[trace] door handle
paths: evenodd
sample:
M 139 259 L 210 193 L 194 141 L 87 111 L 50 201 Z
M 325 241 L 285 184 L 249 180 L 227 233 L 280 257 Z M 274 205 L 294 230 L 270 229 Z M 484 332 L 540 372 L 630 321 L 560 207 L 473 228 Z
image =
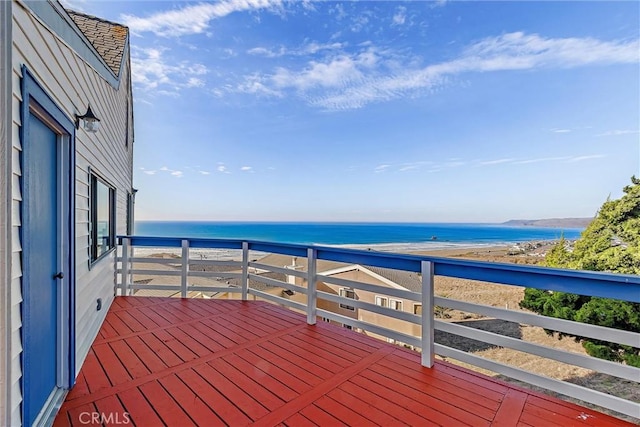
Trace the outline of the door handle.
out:
M 53 279 L 63 279 L 64 277 L 64 276 L 63 272 L 60 272 L 58 273 L 54 275 L 53 274 Z

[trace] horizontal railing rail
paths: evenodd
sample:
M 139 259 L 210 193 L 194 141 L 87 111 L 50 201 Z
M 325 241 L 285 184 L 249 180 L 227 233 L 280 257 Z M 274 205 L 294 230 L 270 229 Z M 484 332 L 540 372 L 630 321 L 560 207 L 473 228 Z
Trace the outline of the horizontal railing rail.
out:
M 500 320 L 541 327 L 550 330 L 635 347 L 640 347 L 640 333 L 546 317 L 526 312 L 477 304 L 434 295 L 433 276 L 440 276 L 601 297 L 640 303 L 640 276 L 557 269 L 534 266 L 497 263 L 326 247 L 237 240 L 120 236 L 118 240 L 120 254 L 116 259 L 118 276 L 117 289 L 120 294 L 128 295 L 137 290 L 161 290 L 178 293 L 185 298 L 189 292 L 202 292 L 214 297 L 239 293 L 244 300 L 251 296 L 307 313 L 307 322 L 314 325 L 319 318 L 421 349 L 423 366 L 432 367 L 436 354 L 486 369 L 635 417 L 640 416 L 640 404 L 564 381 L 553 379 L 434 342 L 435 330 L 565 363 L 636 382 L 640 381 L 640 369 L 546 346 L 462 325 L 434 319 L 434 306 L 476 314 Z M 318 261 L 329 261 L 366 269 L 374 267 L 416 273 L 421 283 L 420 293 L 397 286 L 386 286 L 335 276 L 329 271 L 317 271 Z M 347 290 L 354 296 L 358 293 L 373 295 L 422 307 L 420 313 L 396 309 L 338 293 L 335 288 Z M 259 260 L 249 260 L 250 250 L 254 253 L 285 255 L 306 260 L 306 267 L 271 265 Z M 192 249 L 220 249 L 236 251 L 238 260 L 190 259 Z M 141 248 L 172 248 L 177 251 L 174 258 L 151 258 L 132 254 L 132 249 Z M 179 283 L 161 284 L 136 283 L 133 276 L 179 278 Z M 377 321 L 372 316 L 380 316 L 391 321 Z M 206 283 L 196 283 L 197 279 L 211 279 Z M 410 325 L 399 330 L 394 324 Z M 201 266 L 205 271 L 191 271 Z M 328 310 L 328 304 L 337 309 Z

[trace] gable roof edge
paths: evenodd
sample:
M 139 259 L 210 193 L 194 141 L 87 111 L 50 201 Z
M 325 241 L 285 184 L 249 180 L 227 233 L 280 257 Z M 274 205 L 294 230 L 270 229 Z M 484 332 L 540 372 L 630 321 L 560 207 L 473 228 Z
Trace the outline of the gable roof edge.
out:
M 114 73 L 60 3 L 56 0 L 49 0 L 45 1 L 39 1 L 21 2 L 15 3 L 23 8 L 74 51 L 91 67 L 115 89 L 119 89 L 121 80 L 119 76 Z M 129 41 L 127 37 L 126 44 L 128 49 Z

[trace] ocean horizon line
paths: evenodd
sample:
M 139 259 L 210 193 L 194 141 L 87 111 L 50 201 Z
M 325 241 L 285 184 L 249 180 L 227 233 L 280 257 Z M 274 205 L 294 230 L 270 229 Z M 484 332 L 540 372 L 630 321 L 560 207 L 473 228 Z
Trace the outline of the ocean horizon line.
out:
M 492 245 L 512 245 L 519 242 L 551 240 L 556 240 L 563 236 L 569 239 L 575 239 L 580 235 L 581 229 L 575 228 L 559 228 L 470 223 L 334 223 L 308 222 L 200 222 L 186 221 L 182 222 L 163 221 L 159 222 L 136 222 L 134 235 L 145 236 L 247 240 L 309 245 L 350 246 L 356 245 L 367 248 L 373 245 L 387 245 L 407 247 L 421 246 L 426 249 L 438 247 Z
M 471 226 L 497 226 L 512 227 L 535 228 L 581 229 L 585 227 L 555 226 L 517 225 L 509 224 L 514 221 L 542 221 L 540 220 L 508 220 L 500 222 L 446 221 L 331 221 L 309 220 L 185 220 L 181 219 L 177 220 L 146 220 L 135 220 L 135 224 L 150 223 L 186 223 L 209 224 L 316 224 L 339 225 L 449 225 L 462 226 L 466 225 Z

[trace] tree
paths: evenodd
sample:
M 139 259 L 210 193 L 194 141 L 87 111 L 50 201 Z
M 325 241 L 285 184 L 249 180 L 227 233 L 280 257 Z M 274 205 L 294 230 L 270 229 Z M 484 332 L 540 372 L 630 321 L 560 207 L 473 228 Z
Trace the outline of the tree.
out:
M 607 200 L 600 209 L 596 217 L 585 230 L 570 251 L 564 237 L 551 249 L 545 258 L 545 266 L 633 274 L 640 274 L 640 179 L 633 176 L 631 180 L 632 184 L 623 188 L 624 194 L 619 200 Z M 543 315 L 636 332 L 640 332 L 640 304 L 623 301 L 527 288 L 520 306 Z M 595 357 L 616 361 L 622 361 L 633 366 L 640 367 L 640 349 L 581 337 L 573 337 L 581 341 L 587 353 Z M 559 334 L 561 339 L 566 334 Z

